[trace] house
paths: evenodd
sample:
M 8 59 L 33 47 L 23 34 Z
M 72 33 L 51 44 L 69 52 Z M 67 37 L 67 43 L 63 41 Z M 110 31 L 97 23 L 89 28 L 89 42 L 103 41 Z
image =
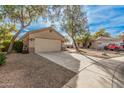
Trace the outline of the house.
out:
M 92 42 L 92 45 L 94 49 L 104 49 L 105 46 L 109 44 L 116 44 L 123 43 L 124 41 L 122 39 L 116 38 L 105 37 L 101 36 L 102 37 L 99 37 L 95 40 Z
M 30 54 L 31 53 L 45 52 L 60 51 L 63 49 L 64 45 L 65 38 L 58 32 L 54 29 L 52 27 L 48 27 L 48 28 L 41 29 L 27 32 L 21 39 L 22 40 L 24 45 L 23 46 L 23 50 L 28 50 Z
M 104 47 L 112 41 L 112 38 L 106 37 L 100 36 L 102 37 L 98 37 L 96 40 L 95 39 L 92 43 L 93 48 L 98 49 L 104 49 Z

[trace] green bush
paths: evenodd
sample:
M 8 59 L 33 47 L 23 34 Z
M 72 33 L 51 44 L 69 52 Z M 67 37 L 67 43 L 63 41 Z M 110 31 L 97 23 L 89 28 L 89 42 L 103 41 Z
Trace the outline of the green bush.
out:
M 1 49 L 2 52 L 7 52 L 8 48 L 9 48 L 10 42 L 8 41 L 4 41 L 3 43 L 2 41 L 2 45 L 3 47 Z
M 21 41 L 15 41 L 14 43 L 13 50 L 14 50 L 18 53 L 22 53 L 23 46 L 23 42 Z
M 0 54 L 0 65 L 4 64 L 6 61 L 5 62 L 6 58 L 5 54 L 1 53 Z
M 17 52 L 17 53 L 21 53 L 22 51 L 23 46 L 23 42 L 19 41 L 15 41 L 13 47 L 12 51 L 13 50 Z M 8 48 L 9 48 L 10 42 L 8 41 L 4 41 L 3 43 L 2 41 L 2 46 L 1 51 L 3 52 L 7 52 Z
M 93 45 L 92 45 L 88 48 L 93 49 L 94 49 Z

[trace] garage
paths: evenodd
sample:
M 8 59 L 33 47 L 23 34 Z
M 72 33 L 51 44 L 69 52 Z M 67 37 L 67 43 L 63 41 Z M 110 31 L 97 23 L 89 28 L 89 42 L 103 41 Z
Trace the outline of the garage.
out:
M 35 38 L 35 53 L 44 52 L 50 52 L 57 51 L 61 51 L 61 41 L 60 40 L 46 39 L 39 38 Z
M 59 51 L 60 51 L 64 49 L 64 45 L 65 39 L 61 34 L 51 27 L 47 27 L 49 28 L 45 28 L 37 30 L 30 31 L 25 34 L 22 38 L 23 44 L 23 48 L 24 46 L 23 50 L 28 49 L 26 50 L 30 53 L 48 52 Z

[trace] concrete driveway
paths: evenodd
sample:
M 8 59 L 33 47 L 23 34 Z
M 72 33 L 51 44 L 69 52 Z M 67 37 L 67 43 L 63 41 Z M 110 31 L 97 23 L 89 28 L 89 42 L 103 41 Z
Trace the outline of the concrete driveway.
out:
M 52 61 L 52 62 L 56 62 L 55 63 L 60 65 L 64 67 L 77 73 L 82 69 L 88 66 L 89 65 L 95 63 L 90 59 L 89 59 L 86 57 L 80 54 L 75 53 L 71 53 L 66 51 L 67 52 L 56 52 L 42 53 L 37 54 L 41 56 L 42 56 Z M 96 60 L 102 60 L 99 58 L 91 57 Z
M 39 53 L 38 55 L 42 56 L 50 60 L 55 63 L 64 67 L 66 67 L 65 68 L 77 73 L 73 78 L 66 83 L 63 87 L 64 88 L 72 87 L 73 88 L 80 88 L 84 87 L 93 88 L 93 87 L 95 88 L 99 87 L 103 88 L 103 87 L 107 88 L 114 87 L 124 87 L 124 61 L 124 57 L 119 57 L 108 59 L 97 58 L 95 57 L 90 56 L 82 55 L 78 53 L 70 52 L 53 52 L 51 53 Z

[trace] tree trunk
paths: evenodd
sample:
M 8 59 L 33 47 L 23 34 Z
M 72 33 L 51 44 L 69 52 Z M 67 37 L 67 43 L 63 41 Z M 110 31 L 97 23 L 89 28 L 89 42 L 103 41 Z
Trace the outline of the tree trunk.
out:
M 87 42 L 86 39 L 83 43 L 83 48 L 87 48 Z
M 0 41 L 0 51 L 1 53 L 1 48 L 2 44 L 1 43 L 1 38 Z
M 72 38 L 76 51 L 79 51 L 79 49 L 73 37 Z
M 13 37 L 11 41 L 8 49 L 7 54 L 11 53 L 14 43 L 15 40 L 18 36 L 23 28 L 21 28 Z

